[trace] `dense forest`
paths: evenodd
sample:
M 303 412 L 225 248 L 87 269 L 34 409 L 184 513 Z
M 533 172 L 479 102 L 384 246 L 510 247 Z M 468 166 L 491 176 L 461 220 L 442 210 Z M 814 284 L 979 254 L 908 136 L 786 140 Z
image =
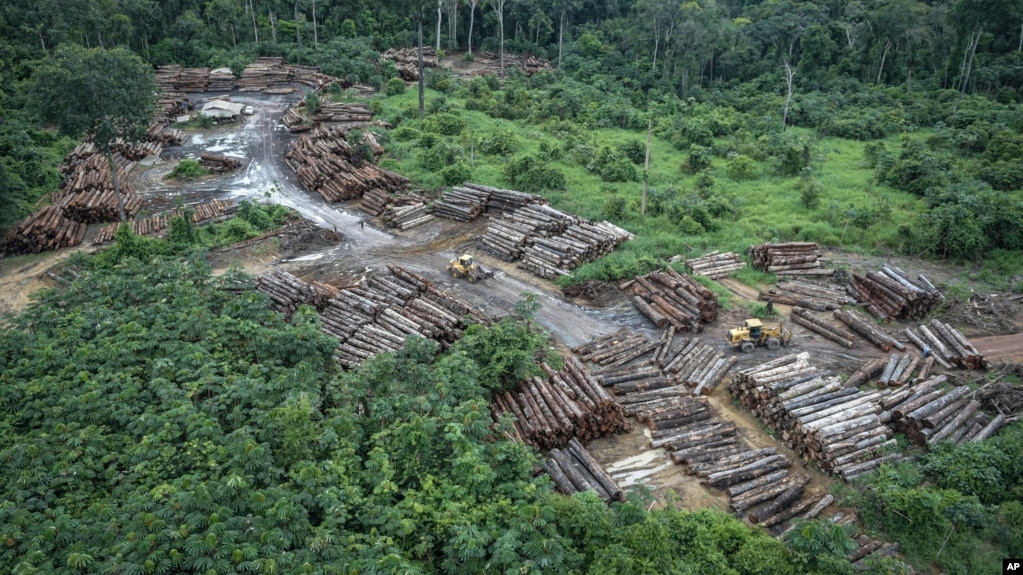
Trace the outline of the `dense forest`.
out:
M 236 74 L 259 56 L 278 56 L 378 90 L 369 106 L 396 128 L 381 136 L 389 154 L 380 163 L 431 189 L 473 178 L 537 193 L 580 216 L 611 219 L 639 235 L 618 252 L 581 268 L 569 281 L 622 279 L 657 268 L 672 254 L 747 248 L 753 238 L 797 241 L 977 264 L 978 277 L 999 289 L 1023 290 L 1023 3 L 1011 0 L 765 0 L 605 0 L 269 1 L 259 0 L 9 0 L 0 5 L 0 231 L 26 216 L 61 184 L 60 161 L 78 142 L 44 122 L 42 72 L 68 46 L 129 50 L 147 65 L 230 67 Z M 610 506 L 591 494 L 561 497 L 538 469 L 540 455 L 504 434 L 511 422 L 490 425 L 489 394 L 538 371 L 552 344 L 531 319 L 530 305 L 491 326 L 474 326 L 448 350 L 412 337 L 404 349 L 343 372 L 332 359 L 334 343 L 307 309 L 285 322 L 242 272 L 214 277 L 200 250 L 264 232 L 287 218 L 283 210 L 245 204 L 238 219 L 200 233 L 178 218 L 167 241 L 140 238 L 123 229 L 114 246 L 94 257 L 73 256 L 65 285 L 44 293 L 23 313 L 0 320 L 0 501 L 0 568 L 13 573 L 564 573 L 849 574 L 850 530 L 826 520 L 804 522 L 780 541 L 719 512 L 654 509 L 642 489 Z M 936 450 L 838 492 L 871 531 L 898 543 L 914 568 L 952 573 L 991 572 L 1003 557 L 1023 556 L 1022 430 L 1017 423 L 993 440 Z M 419 43 L 469 64 L 485 52 L 541 55 L 554 67 L 529 76 L 517 71 L 462 80 L 440 69 L 427 72 L 425 106 L 380 51 Z M 868 564 L 867 573 L 908 573 L 903 562 L 890 558 Z M 644 168 L 646 140 L 656 161 Z

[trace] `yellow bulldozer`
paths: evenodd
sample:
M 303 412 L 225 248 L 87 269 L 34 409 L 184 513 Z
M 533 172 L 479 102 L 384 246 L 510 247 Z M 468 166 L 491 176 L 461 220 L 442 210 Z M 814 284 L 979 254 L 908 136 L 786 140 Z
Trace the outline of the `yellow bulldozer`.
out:
M 468 254 L 464 254 L 456 259 L 450 260 L 446 270 L 455 278 L 465 278 L 471 283 L 475 283 L 479 280 L 488 278 L 494 276 L 493 272 L 489 272 L 485 270 L 477 263 L 473 261 L 473 257 Z
M 770 350 L 774 351 L 783 345 L 787 346 L 792 337 L 792 333 L 781 325 L 770 327 L 764 326 L 760 319 L 746 319 L 740 327 L 729 330 L 726 338 L 729 344 L 745 353 L 751 353 L 756 346 L 765 346 Z

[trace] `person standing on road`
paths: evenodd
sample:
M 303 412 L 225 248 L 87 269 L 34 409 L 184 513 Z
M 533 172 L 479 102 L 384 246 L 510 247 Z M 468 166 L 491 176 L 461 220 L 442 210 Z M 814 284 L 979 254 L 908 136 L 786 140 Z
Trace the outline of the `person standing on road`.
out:
M 365 222 L 364 220 L 360 220 L 360 229 L 363 230 L 364 230 Z

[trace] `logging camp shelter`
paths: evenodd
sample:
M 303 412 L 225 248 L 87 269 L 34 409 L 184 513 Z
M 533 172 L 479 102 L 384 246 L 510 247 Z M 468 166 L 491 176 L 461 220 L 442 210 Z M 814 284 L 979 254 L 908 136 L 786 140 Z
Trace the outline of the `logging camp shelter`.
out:
M 236 103 L 221 99 L 214 99 L 206 103 L 201 110 L 203 116 L 211 117 L 218 120 L 227 120 L 234 121 L 241 115 L 245 106 L 241 103 Z

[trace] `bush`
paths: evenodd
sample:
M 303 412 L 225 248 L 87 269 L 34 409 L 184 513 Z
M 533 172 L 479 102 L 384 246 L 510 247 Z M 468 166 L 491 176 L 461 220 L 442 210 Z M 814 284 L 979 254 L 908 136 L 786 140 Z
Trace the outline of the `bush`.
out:
M 626 157 L 634 164 L 639 165 L 643 165 L 645 162 L 646 146 L 642 141 L 633 139 L 620 144 L 619 143 L 618 150 L 619 152 Z
M 705 170 L 711 166 L 711 159 L 712 149 L 694 144 L 690 147 L 686 162 L 683 166 L 683 171 L 690 174 L 697 174 Z
M 405 126 L 401 126 L 389 132 L 390 136 L 396 141 L 401 142 L 410 142 L 419 139 L 422 134 L 419 130 Z
M 734 155 L 730 154 L 726 169 L 729 177 L 735 181 L 749 181 L 757 178 L 757 167 L 755 162 L 750 158 L 744 155 Z
M 394 96 L 402 94 L 405 92 L 406 86 L 405 81 L 400 78 L 392 78 L 386 82 L 385 93 L 389 96 Z
M 808 209 L 812 210 L 819 207 L 824 191 L 824 187 L 821 181 L 815 178 L 800 178 L 796 186 L 800 194 L 802 205 Z
M 425 119 L 422 124 L 423 130 L 425 131 L 447 136 L 452 136 L 457 135 L 465 129 L 466 125 L 464 120 L 460 117 L 450 113 L 439 113 L 430 116 Z
M 464 182 L 472 180 L 472 174 L 471 169 L 460 161 L 455 164 L 448 166 L 439 172 L 445 185 L 451 186 L 455 185 L 459 185 Z
M 480 142 L 479 149 L 482 153 L 494 155 L 507 156 L 516 152 L 521 148 L 521 143 L 513 131 L 501 129 L 491 133 Z
M 532 155 L 526 155 L 513 160 L 505 167 L 505 176 L 518 190 L 530 193 L 537 193 L 562 189 L 566 186 L 567 182 L 564 174 L 559 170 L 551 166 L 544 160 Z
M 589 170 L 597 173 L 603 182 L 619 182 L 638 181 L 639 177 L 637 170 L 627 157 L 619 151 L 605 146 L 600 148 L 596 156 L 590 158 Z
M 614 221 L 619 221 L 625 216 L 626 201 L 624 197 L 614 196 L 605 200 L 602 211 L 602 217 L 607 220 Z
M 433 146 L 420 152 L 419 162 L 422 167 L 428 170 L 435 171 L 439 171 L 458 162 L 464 154 L 464 150 L 460 147 L 450 145 L 442 141 L 437 141 Z
M 183 159 L 166 176 L 167 179 L 191 180 L 210 174 L 206 168 L 202 167 L 198 160 L 192 159 Z

